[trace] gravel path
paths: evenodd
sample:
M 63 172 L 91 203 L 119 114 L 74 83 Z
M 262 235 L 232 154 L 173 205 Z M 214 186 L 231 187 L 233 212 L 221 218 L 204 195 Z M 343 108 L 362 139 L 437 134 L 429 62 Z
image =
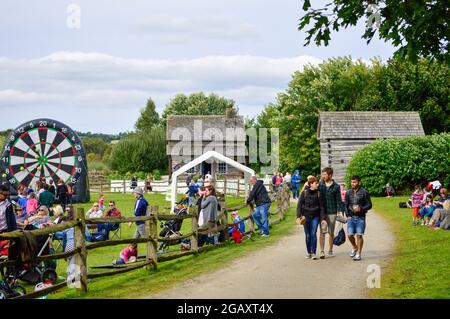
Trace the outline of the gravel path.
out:
M 181 283 L 172 288 L 157 295 L 150 296 L 150 298 L 167 298 L 180 299 L 203 298 L 221 299 L 242 298 L 256 299 L 265 298 L 284 298 L 288 299 L 299 298 L 367 298 L 370 290 L 367 286 L 367 279 L 369 275 L 366 268 L 372 264 L 381 266 L 381 276 L 390 258 L 394 238 L 389 230 L 389 226 L 382 218 L 372 211 L 367 216 L 367 224 L 363 254 L 363 260 L 359 262 L 353 261 L 348 255 L 351 247 L 347 239 L 345 244 L 334 248 L 335 257 L 322 260 L 305 260 L 306 248 L 304 242 L 304 234 L 301 226 L 275 244 L 236 260 L 222 269 L 202 275 L 196 278 Z

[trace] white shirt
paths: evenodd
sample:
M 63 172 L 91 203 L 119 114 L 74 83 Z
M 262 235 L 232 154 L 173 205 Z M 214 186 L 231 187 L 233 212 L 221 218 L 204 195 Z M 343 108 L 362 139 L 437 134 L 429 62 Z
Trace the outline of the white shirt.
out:
M 90 210 L 88 213 L 89 218 L 102 218 L 103 214 L 104 213 L 100 210 L 96 211 Z
M 433 189 L 436 190 L 437 190 L 442 186 L 440 182 L 438 181 L 434 181 L 430 183 Z

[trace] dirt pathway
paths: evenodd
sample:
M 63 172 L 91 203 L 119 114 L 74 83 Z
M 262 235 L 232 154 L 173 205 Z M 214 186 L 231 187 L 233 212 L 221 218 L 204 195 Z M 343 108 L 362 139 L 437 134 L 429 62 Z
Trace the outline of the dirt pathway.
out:
M 370 274 L 366 271 L 368 266 L 373 264 L 381 266 L 381 277 L 391 256 L 393 237 L 386 222 L 374 212 L 367 214 L 367 224 L 363 260 L 359 262 L 353 261 L 348 255 L 350 248 L 348 238 L 344 245 L 334 248 L 336 257 L 323 260 L 309 260 L 305 259 L 306 250 L 303 229 L 299 226 L 296 231 L 283 238 L 277 243 L 235 261 L 220 270 L 204 274 L 194 279 L 181 283 L 170 289 L 149 298 L 172 298 L 176 299 L 209 298 L 217 299 L 228 298 L 248 298 L 252 299 L 267 298 L 367 298 L 370 289 L 367 286 L 367 279 Z

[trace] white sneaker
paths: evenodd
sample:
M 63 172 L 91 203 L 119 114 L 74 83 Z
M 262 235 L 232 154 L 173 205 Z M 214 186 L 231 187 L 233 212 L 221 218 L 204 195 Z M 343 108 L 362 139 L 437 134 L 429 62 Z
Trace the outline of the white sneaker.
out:
M 330 251 L 327 253 L 327 257 L 330 258 L 336 257 L 335 256 L 332 251 Z
M 311 259 L 311 254 L 308 254 L 304 257 L 307 259 Z
M 325 259 L 325 255 L 324 251 L 321 251 L 320 254 L 320 259 Z
M 319 258 L 315 255 L 317 254 L 312 254 L 312 255 L 311 259 L 316 260 Z
M 349 256 L 353 258 L 353 256 L 354 258 L 357 252 L 357 249 L 352 249 L 349 255 Z
M 358 254 L 356 254 L 353 258 L 354 261 L 361 261 L 361 256 Z

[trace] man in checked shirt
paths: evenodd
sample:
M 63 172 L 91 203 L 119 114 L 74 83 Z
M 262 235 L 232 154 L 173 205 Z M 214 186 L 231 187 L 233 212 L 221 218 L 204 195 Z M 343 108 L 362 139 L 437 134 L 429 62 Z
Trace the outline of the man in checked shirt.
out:
M 325 236 L 328 232 L 329 238 L 329 249 L 327 255 L 328 258 L 334 257 L 333 251 L 334 239 L 334 235 L 336 220 L 338 212 L 343 213 L 344 209 L 344 205 L 342 201 L 341 193 L 339 184 L 333 180 L 333 170 L 331 167 L 327 167 L 322 170 L 321 176 L 321 180 L 319 184 L 319 188 L 320 196 L 323 196 L 326 206 L 326 216 L 327 231 L 325 232 L 321 231 L 320 236 L 320 259 L 325 259 Z

